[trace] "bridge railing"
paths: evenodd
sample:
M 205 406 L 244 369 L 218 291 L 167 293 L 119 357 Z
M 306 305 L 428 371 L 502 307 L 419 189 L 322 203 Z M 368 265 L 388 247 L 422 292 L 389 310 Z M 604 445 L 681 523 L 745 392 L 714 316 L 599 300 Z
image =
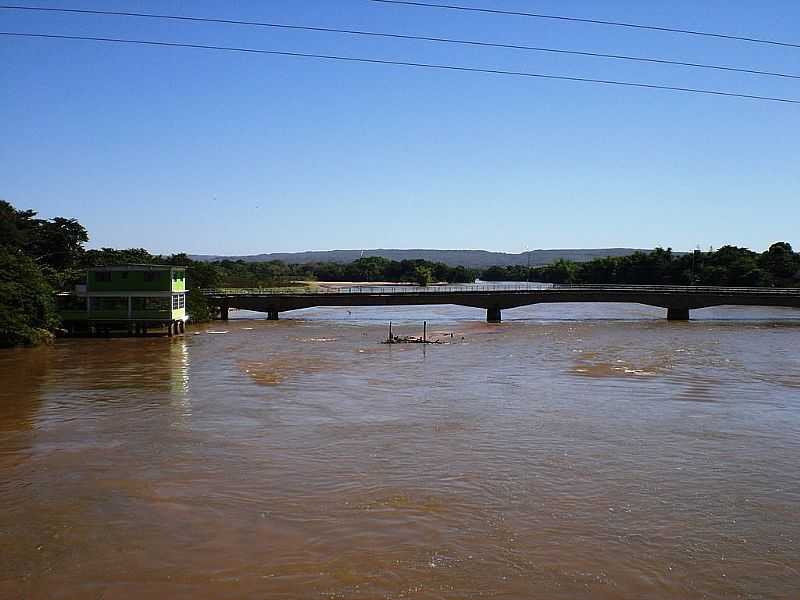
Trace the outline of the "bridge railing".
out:
M 621 290 L 690 293 L 742 293 L 792 295 L 800 295 L 800 288 L 753 287 L 737 286 L 708 286 L 686 285 L 682 286 L 672 285 L 645 285 L 623 284 L 553 284 L 552 289 L 599 290 Z
M 533 284 L 523 284 L 477 285 L 473 284 L 461 285 L 434 285 L 430 286 L 398 285 L 373 286 L 369 285 L 301 287 L 261 288 L 224 288 L 202 289 L 201 293 L 208 295 L 270 295 L 287 294 L 291 295 L 304 294 L 392 294 L 447 293 L 509 291 L 532 291 L 551 288 L 552 284 Z
M 318 295 L 322 294 L 399 295 L 482 293 L 513 293 L 559 291 L 609 291 L 639 293 L 645 292 L 658 293 L 703 294 L 740 294 L 794 296 L 800 296 L 800 288 L 736 287 L 701 286 L 640 285 L 610 284 L 567 284 L 521 283 L 519 284 L 482 284 L 421 286 L 403 285 L 375 286 L 366 285 L 348 286 L 292 287 L 270 288 L 222 288 L 204 289 L 200 292 L 208 296 L 255 296 L 278 295 Z

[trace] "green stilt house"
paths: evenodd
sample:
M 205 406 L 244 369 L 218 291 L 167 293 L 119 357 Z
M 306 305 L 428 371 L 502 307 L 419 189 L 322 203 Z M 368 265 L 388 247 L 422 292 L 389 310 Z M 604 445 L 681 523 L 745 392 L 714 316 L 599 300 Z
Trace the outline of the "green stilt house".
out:
M 185 268 L 165 265 L 137 264 L 120 265 L 92 268 L 87 271 L 86 284 L 77 286 L 74 292 L 59 294 L 57 303 L 59 312 L 66 328 L 72 333 L 83 331 L 90 333 L 124 330 L 131 334 L 145 334 L 149 328 L 166 328 L 169 335 L 185 332 L 186 312 L 186 279 Z

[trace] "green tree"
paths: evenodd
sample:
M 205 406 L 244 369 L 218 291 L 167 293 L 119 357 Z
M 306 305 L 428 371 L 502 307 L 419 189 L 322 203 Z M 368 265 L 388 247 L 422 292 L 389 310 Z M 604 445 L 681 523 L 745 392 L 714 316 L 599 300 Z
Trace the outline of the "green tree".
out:
M 784 242 L 779 242 L 771 245 L 769 249 L 759 257 L 759 262 L 762 268 L 769 273 L 775 283 L 786 284 L 796 276 L 800 270 L 800 257 L 794 253 L 791 244 Z
M 416 267 L 414 275 L 414 280 L 418 285 L 423 286 L 429 286 L 433 280 L 433 276 L 431 268 L 424 265 L 420 265 Z
M 84 251 L 83 246 L 88 240 L 87 230 L 76 220 L 59 217 L 48 220 L 35 218 L 37 213 L 31 210 L 17 210 L 8 202 L 0 200 L 0 243 L 10 248 L 20 250 L 46 270 L 48 276 L 73 270 L 79 265 Z
M 31 210 L 23 211 L 19 211 L 7 201 L 0 200 L 0 244 L 17 249 L 24 249 L 29 239 L 29 232 L 34 226 L 36 212 Z
M 497 266 L 492 266 L 485 270 L 481 275 L 481 279 L 485 281 L 509 281 L 509 275 L 508 271 L 505 267 Z
M 559 259 L 551 265 L 545 266 L 545 272 L 549 281 L 553 283 L 571 283 L 575 282 L 575 277 L 578 266 L 575 262 L 563 259 Z
M 75 268 L 81 260 L 84 251 L 83 246 L 89 239 L 86 229 L 76 220 L 56 217 L 51 220 L 36 220 L 26 245 L 26 253 L 40 264 L 45 265 L 55 271 L 65 271 Z
M 347 267 L 348 279 L 355 281 L 378 281 L 382 279 L 390 262 L 387 258 L 375 256 L 369 257 L 362 257 L 351 263 Z
M 85 252 L 82 261 L 82 267 L 91 267 L 106 266 L 124 264 L 149 264 L 158 262 L 158 257 L 143 248 L 117 249 L 104 247 L 98 250 L 89 250 Z
M 35 262 L 17 250 L 0 245 L 0 346 L 5 347 L 20 345 L 35 345 L 51 338 L 51 331 L 59 325 L 54 305 L 54 291 Z

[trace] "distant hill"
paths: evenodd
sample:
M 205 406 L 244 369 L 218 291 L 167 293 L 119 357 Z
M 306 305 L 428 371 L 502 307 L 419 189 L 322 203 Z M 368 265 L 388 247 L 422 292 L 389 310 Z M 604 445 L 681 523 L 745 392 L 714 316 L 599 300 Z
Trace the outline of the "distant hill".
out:
M 543 249 L 518 254 L 477 250 L 396 249 L 310 251 L 293 253 L 275 253 L 239 256 L 192 255 L 192 259 L 201 261 L 230 260 L 243 260 L 247 262 L 262 262 L 276 260 L 291 264 L 303 264 L 319 262 L 349 263 L 363 256 L 380 256 L 392 260 L 422 259 L 435 262 L 441 262 L 451 266 L 461 266 L 475 268 L 486 268 L 492 266 L 530 265 L 537 266 L 549 264 L 559 259 L 564 259 L 580 262 L 585 262 L 599 257 L 618 256 L 627 256 L 638 250 L 628 248 L 608 248 L 604 249 Z M 650 250 L 640 250 L 646 253 Z

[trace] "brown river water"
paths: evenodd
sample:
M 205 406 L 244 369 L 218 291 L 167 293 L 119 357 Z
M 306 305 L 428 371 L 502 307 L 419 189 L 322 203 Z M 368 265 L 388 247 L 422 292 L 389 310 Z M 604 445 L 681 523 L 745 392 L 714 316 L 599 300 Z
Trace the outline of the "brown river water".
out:
M 505 310 L 503 325 L 485 325 L 483 312 L 454 306 L 301 310 L 276 323 L 239 312 L 231 322 L 196 327 L 180 338 L 63 339 L 51 347 L 0 352 L 0 598 L 341 599 L 403 598 L 616 599 L 800 599 L 800 310 L 715 308 L 694 312 L 692 323 L 667 323 L 661 310 L 632 305 L 554 305 Z M 450 344 L 381 346 L 390 318 L 397 334 L 419 334 L 425 318 L 431 335 Z

